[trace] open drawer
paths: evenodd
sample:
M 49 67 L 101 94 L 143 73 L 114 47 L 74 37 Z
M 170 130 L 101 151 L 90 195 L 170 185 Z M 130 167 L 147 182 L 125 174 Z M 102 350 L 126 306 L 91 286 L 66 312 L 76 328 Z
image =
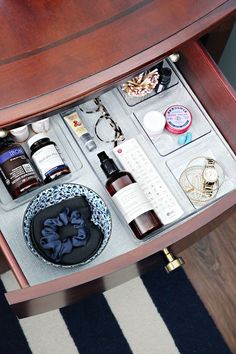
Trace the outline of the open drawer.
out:
M 236 169 L 232 166 L 235 162 L 236 142 L 236 125 L 232 118 L 236 107 L 234 92 L 218 70 L 215 64 L 197 42 L 193 42 L 180 49 L 181 59 L 179 63 L 179 68 L 203 105 L 202 110 L 212 118 L 214 128 L 207 128 L 203 136 L 193 142 L 194 151 L 198 152 L 198 147 L 205 146 L 205 141 L 216 143 L 219 135 L 224 137 L 219 139 L 227 156 L 231 155 L 228 161 L 232 168 L 230 173 L 231 187 L 203 208 L 197 209 L 188 204 L 188 200 L 184 201 L 187 210 L 183 217 L 168 226 L 146 241 L 136 241 L 128 228 L 117 215 L 105 192 L 102 178 L 97 170 L 92 168 L 94 164 L 92 159 L 82 154 L 76 141 L 72 139 L 69 130 L 60 146 L 61 133 L 65 128 L 64 123 L 57 114 L 52 119 L 54 138 L 70 162 L 72 174 L 65 177 L 57 183 L 72 182 L 84 184 L 94 189 L 107 201 L 114 218 L 114 232 L 118 238 L 111 237 L 109 244 L 98 258 L 86 266 L 71 270 L 60 269 L 51 271 L 50 266 L 43 264 L 32 255 L 25 245 L 21 242 L 19 253 L 15 251 L 20 240 L 14 239 L 15 235 L 4 233 L 0 234 L 0 247 L 16 277 L 22 289 L 8 292 L 6 298 L 18 317 L 25 317 L 74 303 L 85 297 L 108 289 L 132 278 L 160 263 L 160 251 L 171 244 L 173 248 L 179 251 L 196 239 L 197 235 L 202 236 L 234 210 L 236 199 L 235 181 Z M 169 171 L 169 181 L 177 184 L 172 167 L 178 152 L 168 153 L 163 157 L 147 139 L 145 134 L 139 126 L 138 119 L 134 122 L 143 108 L 137 109 L 127 122 L 126 130 L 129 138 L 135 136 L 144 141 L 148 150 L 151 145 L 152 155 L 157 155 Z M 26 207 L 33 195 L 29 195 L 15 203 L 4 199 L 4 213 L 1 217 L 1 229 L 13 230 L 14 226 L 6 224 L 14 220 L 12 216 L 15 212 L 15 220 L 20 224 Z M 105 99 L 115 91 L 115 96 L 118 101 L 123 102 L 117 89 L 104 94 Z M 180 187 L 176 189 L 171 187 L 176 196 L 184 198 Z M 142 107 L 149 107 L 151 100 Z M 219 132 L 217 137 L 210 131 Z M 125 114 L 131 114 L 128 107 Z M 11 216 L 10 220 L 6 217 L 7 213 Z M 20 225 L 18 234 L 22 233 Z

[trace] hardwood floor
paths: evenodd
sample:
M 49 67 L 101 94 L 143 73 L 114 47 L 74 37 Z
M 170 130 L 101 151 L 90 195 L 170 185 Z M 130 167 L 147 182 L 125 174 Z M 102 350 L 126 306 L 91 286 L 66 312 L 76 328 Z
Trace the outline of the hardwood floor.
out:
M 192 246 L 181 253 L 186 263 L 184 268 L 189 278 L 215 322 L 217 326 L 231 350 L 233 354 L 236 354 L 236 212 L 232 216 L 207 236 Z

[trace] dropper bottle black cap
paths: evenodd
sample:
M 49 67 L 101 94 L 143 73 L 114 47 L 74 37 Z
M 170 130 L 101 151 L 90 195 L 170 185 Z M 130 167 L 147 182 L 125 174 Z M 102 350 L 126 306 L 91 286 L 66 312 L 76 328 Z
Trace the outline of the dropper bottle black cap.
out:
M 97 154 L 97 155 L 100 160 L 101 164 L 102 165 L 100 165 L 106 176 L 107 177 L 109 177 L 115 173 L 119 172 L 120 171 L 119 169 L 113 160 L 114 159 L 109 158 L 109 156 L 103 151 Z
M 166 67 L 165 67 L 161 69 L 160 76 L 160 83 L 164 85 L 168 85 L 171 79 L 172 72 L 170 68 Z

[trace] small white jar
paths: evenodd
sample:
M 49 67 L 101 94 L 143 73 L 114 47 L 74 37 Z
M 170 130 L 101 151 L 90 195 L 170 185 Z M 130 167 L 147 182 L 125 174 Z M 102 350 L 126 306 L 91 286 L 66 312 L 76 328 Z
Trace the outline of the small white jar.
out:
M 49 129 L 49 118 L 46 118 L 35 122 L 31 124 L 32 130 L 36 133 L 40 133 L 47 132 Z
M 23 126 L 10 130 L 10 132 L 14 138 L 14 140 L 17 142 L 21 142 L 19 143 L 26 141 L 28 139 L 29 135 L 29 130 L 27 125 Z
M 154 138 L 160 135 L 163 131 L 166 124 L 166 120 L 164 114 L 158 111 L 148 111 L 150 112 L 146 113 L 143 119 L 143 126 L 146 131 L 150 137 L 150 138 Z
M 3 129 L 0 129 L 0 138 L 3 138 L 7 136 L 8 135 L 8 131 Z

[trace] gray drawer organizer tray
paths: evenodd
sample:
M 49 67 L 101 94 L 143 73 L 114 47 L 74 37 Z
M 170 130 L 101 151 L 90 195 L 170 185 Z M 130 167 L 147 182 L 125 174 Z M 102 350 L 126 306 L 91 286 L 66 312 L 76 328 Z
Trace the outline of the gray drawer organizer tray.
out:
M 13 201 L 1 181 L 0 186 L 0 228 L 26 277 L 30 285 L 34 285 L 76 272 L 82 269 L 89 268 L 139 247 L 142 242 L 149 242 L 150 238 L 145 241 L 137 241 L 124 221 L 104 188 L 105 177 L 100 168 L 97 153 L 104 150 L 111 156 L 113 145 L 101 142 L 94 136 L 97 145 L 97 149 L 89 153 L 65 124 L 59 115 L 51 116 L 49 135 L 52 140 L 56 142 L 63 157 L 71 169 L 72 173 Z M 172 67 L 175 85 L 166 91 L 132 106 L 127 104 L 117 88 L 101 96 L 101 100 L 105 105 L 113 118 L 121 127 L 127 139 L 135 137 L 143 148 L 184 210 L 182 218 L 158 231 L 151 237 L 163 237 L 168 230 L 196 213 L 200 212 L 231 191 L 236 188 L 236 163 L 235 156 L 186 82 L 172 63 L 164 63 Z M 105 200 L 112 215 L 112 235 L 104 251 L 92 262 L 84 266 L 71 269 L 57 268 L 46 264 L 39 260 L 30 252 L 25 243 L 22 230 L 22 224 L 24 213 L 31 199 L 40 191 L 53 185 L 67 182 L 81 184 L 89 187 L 94 190 Z M 178 178 L 190 160 L 198 156 L 207 156 L 214 157 L 223 167 L 225 174 L 225 181 L 221 187 L 215 199 L 200 209 L 194 207 L 181 188 L 178 182 Z M 176 136 L 171 134 L 172 145 L 151 141 L 142 126 L 143 115 L 150 110 L 158 110 L 164 112 L 167 107 L 175 103 L 184 105 L 192 111 L 193 117 L 193 123 L 189 130 L 193 132 L 193 140 L 190 144 L 183 146 L 178 145 Z M 90 133 L 94 135 L 94 125 L 100 114 L 96 113 L 92 114 L 80 113 Z

